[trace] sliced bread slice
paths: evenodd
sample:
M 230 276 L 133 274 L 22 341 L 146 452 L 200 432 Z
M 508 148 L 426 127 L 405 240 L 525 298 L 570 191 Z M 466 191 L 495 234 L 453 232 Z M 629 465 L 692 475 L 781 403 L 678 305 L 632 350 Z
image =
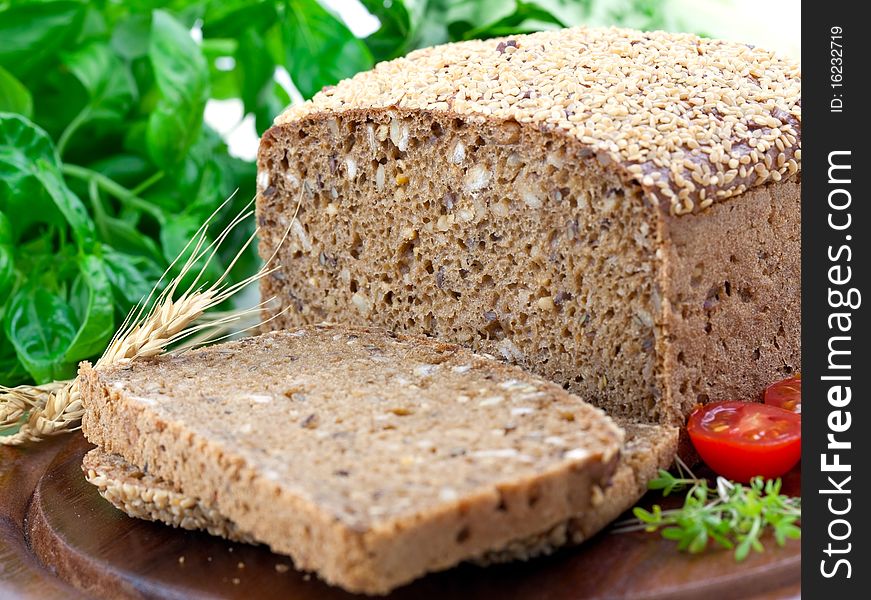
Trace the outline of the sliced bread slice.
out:
M 580 544 L 597 533 L 638 502 L 646 492 L 648 482 L 655 477 L 660 469 L 666 469 L 671 466 L 677 453 L 680 432 L 677 427 L 624 423 L 626 437 L 618 466 L 607 487 L 596 490 L 593 505 L 590 509 L 572 517 L 539 534 L 514 541 L 502 549 L 489 552 L 476 561 L 480 564 L 490 564 L 529 559 L 550 554 L 562 547 Z
M 541 533 L 510 542 L 505 548 L 488 552 L 474 561 L 483 565 L 516 560 L 524 560 L 551 553 L 561 547 L 580 543 L 588 539 L 637 502 L 646 491 L 648 483 L 660 469 L 670 467 L 676 453 L 678 440 L 677 427 L 627 424 L 625 441 L 617 468 L 608 486 L 595 495 L 594 505 L 582 514 L 575 515 Z M 85 455 L 82 468 L 87 480 L 95 486 L 102 497 L 130 516 L 163 523 L 180 528 L 205 530 L 211 534 L 242 542 L 254 541 L 218 511 L 210 500 L 187 495 L 173 484 L 133 466 L 118 455 L 108 453 L 98 447 Z
M 623 437 L 621 429 L 603 413 L 554 384 L 458 346 L 366 328 L 352 329 L 324 325 L 273 333 L 176 355 L 100 370 L 82 364 L 83 429 L 89 440 L 138 468 L 172 483 L 191 497 L 209 499 L 211 506 L 248 536 L 292 557 L 298 569 L 315 571 L 327 581 L 355 592 L 382 593 L 422 575 L 504 547 L 513 540 L 536 534 L 592 507 L 596 489 L 604 487 L 615 469 Z
M 254 539 L 240 530 L 233 522 L 218 511 L 214 504 L 206 500 L 187 495 L 170 482 L 155 476 L 125 461 L 121 456 L 108 453 L 97 446 L 83 457 L 82 470 L 87 481 L 96 487 L 100 495 L 116 507 L 132 517 L 159 522 L 175 527 L 190 530 L 203 530 L 213 535 L 240 542 L 257 543 Z

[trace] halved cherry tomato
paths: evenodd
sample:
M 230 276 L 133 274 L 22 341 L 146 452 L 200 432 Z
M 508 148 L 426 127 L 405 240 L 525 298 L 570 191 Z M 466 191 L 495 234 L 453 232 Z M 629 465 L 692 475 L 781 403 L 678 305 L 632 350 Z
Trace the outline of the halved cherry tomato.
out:
M 764 393 L 764 400 L 765 404 L 779 407 L 796 413 L 801 414 L 801 373 L 773 384 L 767 387 Z
M 774 478 L 782 476 L 798 463 L 801 455 L 801 417 L 797 414 L 771 405 L 736 401 L 715 402 L 698 408 L 690 416 L 687 429 L 694 446 L 703 460 L 718 474 L 733 480 L 745 482 L 756 476 Z

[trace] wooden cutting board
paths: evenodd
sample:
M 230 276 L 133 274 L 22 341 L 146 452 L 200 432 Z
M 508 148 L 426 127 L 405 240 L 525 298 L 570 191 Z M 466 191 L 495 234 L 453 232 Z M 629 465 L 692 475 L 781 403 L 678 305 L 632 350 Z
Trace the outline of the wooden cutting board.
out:
M 130 518 L 106 503 L 83 478 L 80 469 L 81 457 L 91 448 L 78 432 L 29 449 L 0 448 L 0 598 L 65 599 L 79 597 L 124 598 L 212 598 L 320 600 L 348 599 L 356 597 L 292 569 L 290 560 L 259 546 L 250 546 Z M 696 557 L 678 553 L 672 543 L 647 533 L 617 534 L 605 532 L 581 547 L 565 550 L 549 558 L 488 568 L 465 566 L 427 577 L 392 593 L 389 599 L 497 599 L 501 600 L 662 599 L 736 598 L 764 600 L 799 597 L 800 542 L 792 541 L 780 549 L 768 538 L 765 553 L 751 555 L 743 564 L 736 564 L 730 552 L 714 551 Z M 662 503 L 662 498 L 651 494 L 641 504 Z M 793 476 L 786 486 L 798 490 L 798 477 Z

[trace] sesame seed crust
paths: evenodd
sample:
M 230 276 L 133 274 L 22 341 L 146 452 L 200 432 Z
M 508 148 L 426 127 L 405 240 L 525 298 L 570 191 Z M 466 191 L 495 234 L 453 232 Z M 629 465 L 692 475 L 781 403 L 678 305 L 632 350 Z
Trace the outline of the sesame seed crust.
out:
M 443 112 L 471 122 L 511 121 L 572 138 L 604 165 L 612 165 L 626 181 L 638 184 L 677 215 L 695 212 L 761 184 L 783 180 L 801 169 L 801 66 L 760 48 L 739 43 L 699 38 L 694 35 L 612 28 L 575 28 L 498 39 L 468 41 L 418 50 L 320 91 L 311 101 L 292 107 L 276 118 L 276 126 L 297 124 L 306 119 L 353 110 L 398 109 Z

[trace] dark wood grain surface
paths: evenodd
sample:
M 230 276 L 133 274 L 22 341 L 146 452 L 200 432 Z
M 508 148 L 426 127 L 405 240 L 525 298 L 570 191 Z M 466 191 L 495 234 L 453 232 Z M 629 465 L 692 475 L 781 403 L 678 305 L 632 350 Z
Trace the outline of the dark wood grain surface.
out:
M 90 447 L 78 433 L 29 450 L 0 448 L 0 598 L 74 598 L 77 594 L 70 584 L 88 596 L 108 598 L 239 598 L 311 600 L 349 599 L 356 597 L 321 583 L 313 576 L 292 570 L 290 559 L 271 553 L 266 548 L 237 544 L 199 533 L 183 531 L 127 517 L 100 498 L 95 489 L 85 482 L 80 471 L 81 457 Z M 800 545 L 796 540 L 779 549 L 768 539 L 765 554 L 756 554 L 737 565 L 729 552 L 713 551 L 697 557 L 677 553 L 672 543 L 646 533 L 616 534 L 605 532 L 582 547 L 566 550 L 546 559 L 487 568 L 465 566 L 424 578 L 391 594 L 390 599 L 479 599 L 519 600 L 644 599 L 755 598 L 762 600 L 799 597 Z M 662 500 L 652 495 L 645 503 Z

